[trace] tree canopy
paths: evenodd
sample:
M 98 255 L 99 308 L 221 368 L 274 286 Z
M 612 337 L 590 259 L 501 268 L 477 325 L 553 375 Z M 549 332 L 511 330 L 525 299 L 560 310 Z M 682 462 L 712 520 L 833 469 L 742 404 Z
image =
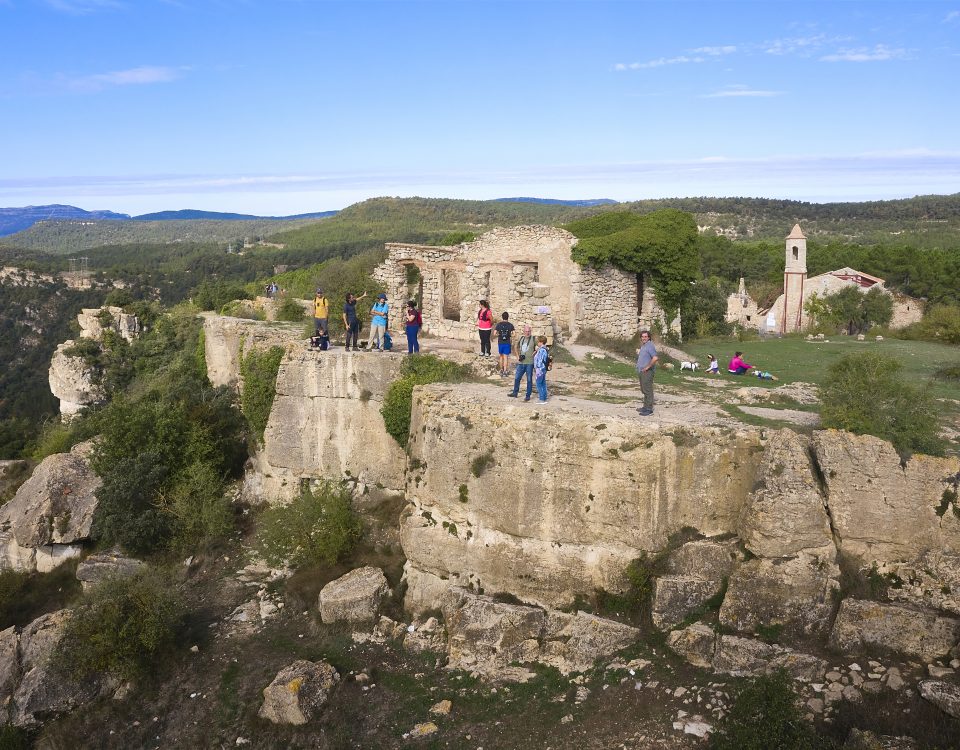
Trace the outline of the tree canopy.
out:
M 625 271 L 644 274 L 651 280 L 659 303 L 664 310 L 672 312 L 677 310 L 690 294 L 691 284 L 699 274 L 699 253 L 697 224 L 692 214 L 673 209 L 666 209 L 642 215 L 625 212 L 610 212 L 571 223 L 565 227 L 579 239 L 572 252 L 573 259 L 582 265 L 600 266 L 609 263 Z

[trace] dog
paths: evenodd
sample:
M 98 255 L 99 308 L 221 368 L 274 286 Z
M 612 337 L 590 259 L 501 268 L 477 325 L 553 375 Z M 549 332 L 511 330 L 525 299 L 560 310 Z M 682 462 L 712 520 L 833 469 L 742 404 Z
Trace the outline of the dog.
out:
M 689 370 L 693 373 L 699 369 L 699 363 L 695 361 L 681 361 L 680 366 L 681 371 L 685 370 Z

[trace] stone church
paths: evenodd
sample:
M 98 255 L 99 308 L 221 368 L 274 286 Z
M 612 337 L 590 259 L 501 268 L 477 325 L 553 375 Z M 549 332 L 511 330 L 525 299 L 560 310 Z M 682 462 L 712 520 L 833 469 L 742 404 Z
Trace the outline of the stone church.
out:
M 476 318 L 481 298 L 489 301 L 496 320 L 506 311 L 517 328 L 530 323 L 535 335 L 545 335 L 551 343 L 575 338 L 585 328 L 612 337 L 629 338 L 642 329 L 663 330 L 667 321 L 644 274 L 629 273 L 608 265 L 600 269 L 580 266 L 570 256 L 578 238 L 563 229 L 547 226 L 520 226 L 494 229 L 469 242 L 447 247 L 399 243 L 386 243 L 387 258 L 372 274 L 385 289 L 391 304 L 390 326 L 399 329 L 406 299 L 420 299 L 425 331 L 442 337 L 466 340 L 476 339 Z M 670 324 L 679 332 L 679 320 Z
M 847 267 L 811 277 L 807 277 L 806 258 L 806 237 L 797 223 L 785 240 L 785 263 L 783 292 L 769 308 L 761 309 L 750 297 L 741 278 L 738 291 L 728 296 L 726 320 L 741 327 L 776 334 L 802 332 L 815 323 L 803 308 L 814 293 L 821 297 L 835 293 L 848 286 L 854 286 L 864 293 L 874 287 L 894 297 L 892 328 L 901 328 L 921 319 L 923 312 L 922 302 L 890 291 L 884 285 L 884 280 L 866 273 Z

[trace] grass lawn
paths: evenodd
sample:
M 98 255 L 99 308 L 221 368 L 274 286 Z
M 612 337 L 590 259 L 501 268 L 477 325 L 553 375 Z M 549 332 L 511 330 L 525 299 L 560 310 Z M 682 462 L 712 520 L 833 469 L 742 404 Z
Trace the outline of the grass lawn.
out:
M 960 399 L 960 381 L 933 379 L 934 371 L 948 365 L 960 365 L 960 347 L 928 342 L 899 340 L 888 338 L 881 342 L 870 340 L 859 342 L 854 338 L 842 336 L 833 337 L 827 342 L 808 342 L 802 337 L 789 336 L 781 339 L 774 338 L 742 342 L 732 338 L 707 339 L 697 340 L 684 344 L 683 349 L 696 356 L 703 367 L 710 352 L 717 356 L 723 378 L 734 378 L 725 372 L 726 366 L 736 350 L 743 351 L 745 361 L 778 376 L 779 383 L 740 376 L 749 385 L 776 385 L 797 381 L 821 384 L 829 366 L 843 356 L 859 351 L 878 350 L 901 361 L 904 374 L 912 381 L 931 382 L 934 395 L 940 398 Z

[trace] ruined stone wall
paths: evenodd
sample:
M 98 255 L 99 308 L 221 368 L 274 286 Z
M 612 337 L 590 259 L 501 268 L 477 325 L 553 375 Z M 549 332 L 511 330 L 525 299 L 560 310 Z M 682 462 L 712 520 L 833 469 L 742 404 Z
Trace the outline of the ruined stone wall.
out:
M 590 329 L 607 336 L 629 338 L 636 333 L 638 325 L 637 284 L 636 274 L 629 273 L 610 266 L 599 269 L 575 265 L 571 278 L 572 289 L 575 308 L 573 317 L 574 321 L 572 333 L 576 336 L 581 330 Z

